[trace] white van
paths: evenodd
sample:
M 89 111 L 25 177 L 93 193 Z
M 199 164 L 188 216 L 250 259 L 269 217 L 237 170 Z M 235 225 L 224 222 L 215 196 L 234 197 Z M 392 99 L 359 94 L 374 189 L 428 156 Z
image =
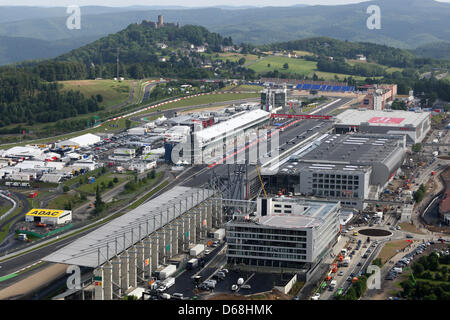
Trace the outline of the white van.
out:
M 402 273 L 402 268 L 398 267 L 394 267 L 393 270 L 394 271 L 398 273 Z
M 163 293 L 159 296 L 163 299 L 168 300 L 171 298 L 170 294 L 164 293 Z

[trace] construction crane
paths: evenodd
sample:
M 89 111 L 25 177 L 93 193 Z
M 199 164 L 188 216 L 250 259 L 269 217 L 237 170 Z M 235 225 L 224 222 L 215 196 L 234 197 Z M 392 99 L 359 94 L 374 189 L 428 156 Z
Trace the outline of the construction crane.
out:
M 257 172 L 262 188 L 262 189 L 264 193 L 265 198 L 267 198 L 267 193 L 264 187 L 264 184 L 262 180 L 259 168 L 257 162 L 255 165 Z

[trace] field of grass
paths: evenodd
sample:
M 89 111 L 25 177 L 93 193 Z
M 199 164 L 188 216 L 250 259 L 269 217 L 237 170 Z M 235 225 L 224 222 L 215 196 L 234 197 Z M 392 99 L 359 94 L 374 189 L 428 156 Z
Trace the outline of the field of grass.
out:
M 310 76 L 314 73 L 320 78 L 322 78 L 326 80 L 337 80 L 341 81 L 345 78 L 351 77 L 356 80 L 363 80 L 367 77 L 344 74 L 327 72 L 317 71 L 315 71 L 308 76 Z M 381 77 L 375 77 L 373 78 L 379 79 L 383 78 Z M 337 77 L 338 79 L 335 78 Z
M 315 61 L 308 61 L 301 59 L 283 57 L 275 56 L 269 56 L 249 66 L 249 68 L 253 70 L 258 73 L 262 73 L 277 70 L 282 73 L 287 73 L 287 72 L 300 74 L 307 75 L 316 70 L 317 64 Z M 288 69 L 284 69 L 283 65 L 288 62 Z M 270 63 L 270 67 L 268 66 Z
M 5 213 L 12 208 L 12 205 L 3 205 L 1 206 L 0 207 L 0 216 L 1 216 Z
M 119 82 L 112 80 L 71 80 L 69 81 L 60 81 L 59 83 L 63 85 L 62 91 L 66 91 L 70 90 L 79 91 L 86 97 L 94 96 L 100 93 L 103 97 L 103 101 L 99 104 L 107 108 L 119 104 L 127 100 L 129 96 L 131 88 L 131 80 L 126 80 Z
M 394 256 L 401 250 L 408 246 L 411 243 L 404 241 L 406 240 L 395 240 L 397 241 L 393 241 L 386 243 L 386 244 L 382 249 L 379 254 L 377 258 L 381 259 L 382 264 L 384 264 L 388 261 Z
M 245 58 L 246 62 L 246 63 L 254 61 L 258 59 L 257 55 L 248 54 L 244 54 L 230 52 L 230 53 L 207 54 L 203 54 L 212 60 L 213 61 L 217 60 L 221 60 L 225 61 L 228 60 L 232 62 L 236 62 L 240 60 L 241 58 Z
M 414 224 L 403 222 L 405 223 L 400 223 L 399 226 L 403 229 L 401 230 L 405 231 L 418 234 L 423 234 L 423 232 L 422 232 L 413 225 Z
M 231 85 L 226 87 L 222 90 L 227 91 L 258 91 L 258 92 L 264 89 L 264 87 L 263 86 L 253 85 L 241 85 L 233 86 Z
M 108 173 L 96 179 L 94 183 L 84 184 L 80 185 L 76 190 L 87 193 L 87 194 L 91 195 L 95 195 L 96 191 L 97 185 L 101 188 L 101 184 L 103 183 L 107 187 L 109 182 L 113 180 L 113 178 L 117 175 L 111 174 L 113 173 Z M 119 180 L 115 185 L 119 184 L 127 180 L 127 178 L 123 176 L 117 176 L 118 180 Z M 104 191 L 108 190 L 109 189 L 105 189 Z
M 65 209 L 65 205 L 69 202 L 74 202 L 78 200 L 79 199 L 76 194 L 70 193 L 66 193 L 68 194 L 63 194 L 52 199 L 48 204 L 48 208 L 53 209 L 58 209 L 63 210 Z M 79 202 L 81 203 L 77 203 L 77 205 L 81 205 L 83 203 Z
M 297 50 L 294 50 L 294 51 L 297 55 L 298 56 L 302 57 L 303 56 L 314 56 L 314 54 L 310 52 Z

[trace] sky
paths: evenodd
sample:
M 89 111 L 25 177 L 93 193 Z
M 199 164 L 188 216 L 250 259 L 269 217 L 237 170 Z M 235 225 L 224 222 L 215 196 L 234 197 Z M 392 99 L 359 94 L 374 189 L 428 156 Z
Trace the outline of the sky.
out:
M 161 0 L 60 0 L 56 2 L 53 0 L 0 0 L 0 5 L 7 5 L 11 6 L 18 5 L 41 6 L 62 6 L 77 5 L 84 6 L 91 5 L 114 6 L 129 6 L 133 5 L 162 6 L 160 5 L 168 6 L 172 5 L 177 6 L 193 7 L 198 6 L 215 6 L 220 5 L 243 6 L 288 6 L 302 3 L 312 5 L 336 5 L 362 2 L 365 0 L 275 0 L 196 0 L 165 0 L 163 4 Z M 450 0 L 439 0 L 439 2 L 450 2 Z

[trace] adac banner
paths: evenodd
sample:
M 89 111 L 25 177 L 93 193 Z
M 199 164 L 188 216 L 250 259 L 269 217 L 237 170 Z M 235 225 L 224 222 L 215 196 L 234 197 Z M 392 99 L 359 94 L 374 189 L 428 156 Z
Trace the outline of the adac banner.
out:
M 58 217 L 63 213 L 67 211 L 63 210 L 45 209 L 32 209 L 25 215 L 30 216 L 49 217 Z

